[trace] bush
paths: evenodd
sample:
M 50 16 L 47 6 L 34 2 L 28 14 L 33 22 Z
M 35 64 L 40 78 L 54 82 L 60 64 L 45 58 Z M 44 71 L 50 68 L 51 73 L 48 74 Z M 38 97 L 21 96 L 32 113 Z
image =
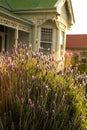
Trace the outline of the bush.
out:
M 78 66 L 78 70 L 82 73 L 86 72 L 87 74 L 87 63 L 84 63 L 80 61 L 78 63 L 77 61 Z M 74 63 L 74 65 L 75 65 L 75 64 Z
M 36 53 L 31 50 L 31 45 L 28 49 L 25 44 L 19 44 L 17 49 L 15 48 L 13 49 L 13 53 L 9 55 L 10 54 L 2 52 L 2 54 L 0 58 L 1 61 L 0 66 L 0 130 L 55 130 L 83 130 L 87 129 L 87 117 L 86 107 L 87 105 L 85 96 L 84 92 L 84 88 L 82 80 L 83 80 L 81 76 L 76 67 L 73 70 L 69 67 L 64 70 L 58 70 L 58 64 L 59 64 L 52 55 L 45 56 L 41 51 L 41 48 L 39 48 L 39 54 L 37 51 Z

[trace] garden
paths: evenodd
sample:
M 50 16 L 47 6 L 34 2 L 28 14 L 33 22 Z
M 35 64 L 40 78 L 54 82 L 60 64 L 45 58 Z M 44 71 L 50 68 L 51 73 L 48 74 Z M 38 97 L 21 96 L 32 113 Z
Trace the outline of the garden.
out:
M 39 52 L 34 52 L 32 51 L 32 47 L 30 44 L 29 48 L 24 44 L 18 44 L 17 48 L 14 47 L 11 54 L 8 53 L 3 50 L 1 55 L 0 56 L 0 130 L 87 130 L 87 98 L 86 89 L 87 75 L 85 72 L 81 73 L 76 64 L 73 68 L 71 64 L 67 65 L 64 69 L 58 69 L 59 62 L 55 59 L 53 54 L 45 55 L 43 54 L 42 49 L 43 48 L 39 48 Z

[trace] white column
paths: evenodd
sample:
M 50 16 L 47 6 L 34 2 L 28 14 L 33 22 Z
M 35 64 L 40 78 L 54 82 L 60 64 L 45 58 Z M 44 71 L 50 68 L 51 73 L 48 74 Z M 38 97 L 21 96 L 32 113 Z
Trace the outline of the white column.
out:
M 38 49 L 40 47 L 41 37 L 41 29 L 38 25 Z
M 31 41 L 31 34 L 29 32 L 28 37 L 28 47 L 30 45 Z
M 37 25 L 35 25 L 34 32 L 34 43 L 33 46 L 34 44 L 33 48 L 35 52 L 36 50 L 37 52 L 38 42 L 37 32 L 38 34 L 37 29 Z
M 66 48 L 66 32 L 64 32 L 64 44 L 63 49 L 65 52 Z
M 60 43 L 61 31 L 59 28 L 58 31 L 57 36 L 58 36 L 56 49 L 57 53 L 57 58 L 60 59 L 61 54 L 60 56 L 61 49 L 60 51 L 61 47 L 60 49 Z
M 57 33 L 56 35 L 57 31 L 54 27 L 53 31 L 52 42 L 52 52 L 53 50 L 56 51 L 56 47 L 57 37 Z

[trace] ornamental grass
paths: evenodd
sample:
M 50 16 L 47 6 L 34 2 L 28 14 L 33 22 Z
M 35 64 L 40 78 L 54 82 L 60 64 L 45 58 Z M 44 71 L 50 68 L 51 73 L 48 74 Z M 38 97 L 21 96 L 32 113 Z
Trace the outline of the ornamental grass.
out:
M 25 44 L 18 44 L 17 48 L 14 47 L 11 54 L 8 53 L 3 51 L 0 57 L 0 130 L 86 130 L 87 128 L 87 102 L 86 97 L 85 88 L 84 88 L 87 77 L 85 73 L 82 76 L 78 70 L 77 66 L 73 68 L 69 66 L 63 70 L 62 69 L 58 70 L 59 61 L 55 60 L 54 56 L 52 55 L 44 55 L 41 48 L 39 48 L 39 52 L 33 52 L 32 49 L 31 44 L 28 49 Z

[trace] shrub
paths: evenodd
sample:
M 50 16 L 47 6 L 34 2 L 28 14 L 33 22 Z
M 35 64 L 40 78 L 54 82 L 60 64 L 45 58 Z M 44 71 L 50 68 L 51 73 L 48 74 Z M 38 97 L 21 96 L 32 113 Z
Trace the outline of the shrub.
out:
M 39 53 L 37 52 L 33 52 L 31 49 L 31 45 L 28 49 L 25 44 L 18 44 L 18 49 L 14 48 L 12 54 L 10 54 L 2 52 L 2 54 L 0 58 L 1 61 L 0 66 L 0 130 L 55 130 L 83 130 L 87 129 L 87 117 L 86 107 L 87 105 L 85 96 L 83 83 L 84 79 L 81 76 L 76 67 L 73 70 L 70 66 L 64 70 L 58 70 L 58 64 L 59 64 L 52 55 L 45 56 L 41 51 L 41 48 L 39 48 Z M 83 76 L 86 77 L 86 75 Z
M 86 72 L 87 74 L 87 63 L 83 63 L 82 61 L 77 61 L 78 66 L 78 70 L 82 73 Z M 74 63 L 73 65 L 74 67 L 76 63 Z

